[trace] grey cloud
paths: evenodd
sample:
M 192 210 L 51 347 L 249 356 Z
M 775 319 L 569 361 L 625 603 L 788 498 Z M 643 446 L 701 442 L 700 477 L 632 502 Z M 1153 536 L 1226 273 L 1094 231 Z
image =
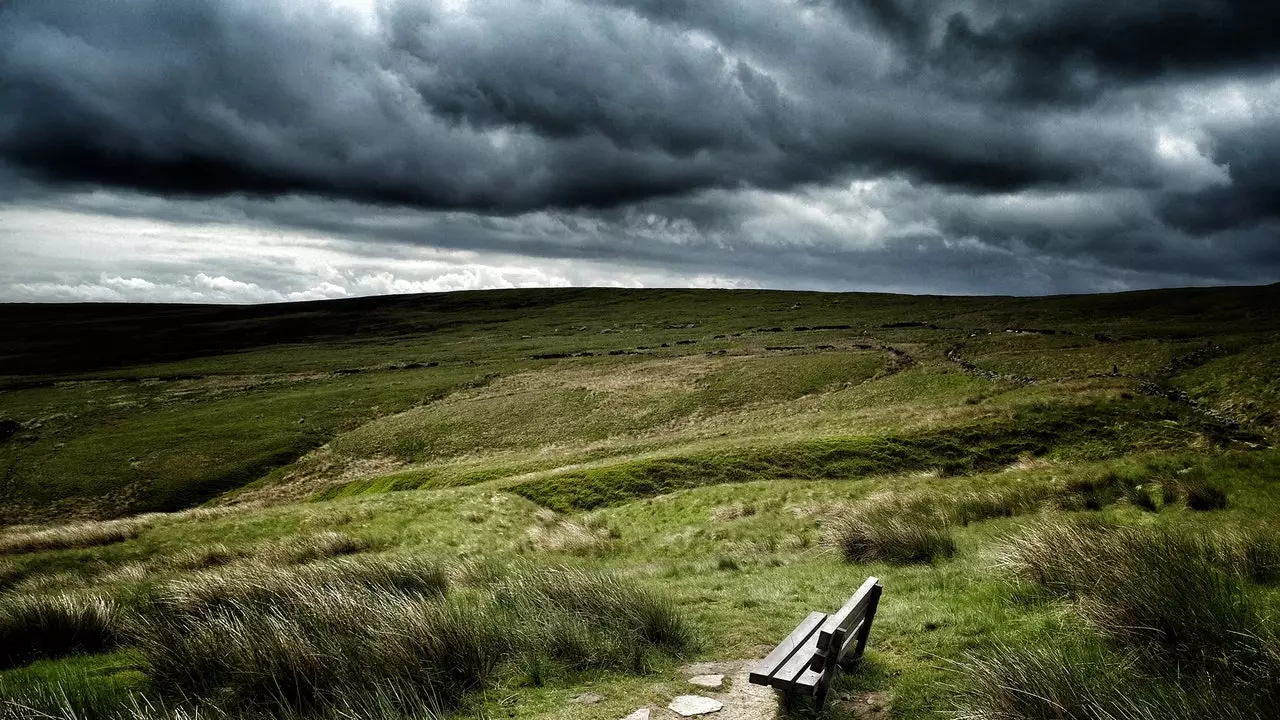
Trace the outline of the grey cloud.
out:
M 369 23 L 319 2 L 284 0 L 11 0 L 0 7 L 0 203 L 187 223 L 299 230 L 339 239 L 351 259 L 410 257 L 423 247 L 530 258 L 545 263 L 615 264 L 652 278 L 710 276 L 777 286 L 1028 293 L 1273 280 L 1280 274 L 1280 186 L 1272 169 L 1280 160 L 1280 46 L 1263 37 L 1280 13 L 1272 3 L 1183 0 L 1132 3 L 969 0 L 560 0 L 556 2 L 387 0 Z M 276 269 L 239 267 L 225 272 L 272 293 L 307 292 L 282 286 Z M 1209 90 L 1239 86 L 1247 109 L 1229 111 L 1188 101 Z M 166 288 L 220 262 L 214 248 L 188 272 L 168 267 Z
M 31 176 L 52 184 L 116 186 L 172 195 L 309 193 L 376 203 L 513 212 L 545 207 L 607 207 L 704 189 L 746 186 L 782 189 L 849 175 L 895 173 L 951 186 L 1001 190 L 1046 185 L 1155 184 L 1162 178 L 1141 130 L 1117 118 L 1057 116 L 1026 107 L 997 107 L 905 80 L 893 70 L 909 55 L 871 29 L 842 25 L 826 5 L 710 0 L 704 3 L 472 3 L 465 17 L 441 4 L 406 0 L 387 4 L 377 27 L 364 31 L 321 3 L 232 0 L 142 0 L 126 4 L 87 4 L 79 0 L 19 0 L 0 13 L 0 104 L 9 120 L 0 126 L 0 157 Z M 895 27 L 910 15 L 883 1 L 864 3 L 868 13 Z M 964 75 L 943 77 L 958 86 Z

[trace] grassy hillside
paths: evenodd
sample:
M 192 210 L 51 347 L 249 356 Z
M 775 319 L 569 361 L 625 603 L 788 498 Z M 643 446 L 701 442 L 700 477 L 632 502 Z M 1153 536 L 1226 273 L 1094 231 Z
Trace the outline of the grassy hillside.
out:
M 167 717 L 198 706 L 216 716 L 407 717 L 426 712 L 464 716 L 617 718 L 685 691 L 680 663 L 757 658 L 812 609 L 833 610 L 869 573 L 884 577 L 887 591 L 866 664 L 845 678 L 831 718 L 883 713 L 896 717 L 1246 717 L 1280 696 L 1280 651 L 1271 624 L 1280 537 L 1273 535 L 1280 421 L 1280 286 L 1044 298 L 953 298 L 746 291 L 520 290 L 249 307 L 149 306 L 0 306 L 0 452 L 0 646 L 0 701 L 65 717 Z M 1191 597 L 1175 598 L 1157 570 L 1201 583 Z M 361 644 L 371 629 L 403 639 L 393 648 Z M 1162 613 L 1164 603 L 1202 612 L 1191 625 Z M 570 701 L 588 690 L 605 698 L 594 705 Z

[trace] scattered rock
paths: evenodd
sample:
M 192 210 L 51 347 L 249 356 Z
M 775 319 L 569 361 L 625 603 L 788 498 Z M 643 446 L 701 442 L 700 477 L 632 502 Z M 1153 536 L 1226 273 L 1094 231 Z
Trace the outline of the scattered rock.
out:
M 706 675 L 698 675 L 690 678 L 689 682 L 694 685 L 710 689 L 717 690 L 722 689 L 724 684 L 724 674 L 708 674 Z
M 687 717 L 708 714 L 720 711 L 724 706 L 720 701 L 702 696 L 690 695 L 682 695 L 673 699 L 668 708 L 682 717 Z
M 604 700 L 604 697 L 595 693 L 585 693 L 574 698 L 574 702 L 585 704 L 597 704 Z
M 642 708 L 633 712 L 621 720 L 650 720 L 651 712 L 649 708 Z

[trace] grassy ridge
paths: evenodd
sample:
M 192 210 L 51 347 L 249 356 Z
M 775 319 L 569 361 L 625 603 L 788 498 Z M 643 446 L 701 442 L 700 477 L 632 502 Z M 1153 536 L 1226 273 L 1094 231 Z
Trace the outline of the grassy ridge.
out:
M 679 457 L 621 463 L 583 471 L 572 471 L 514 484 L 509 490 L 549 508 L 565 512 L 590 510 L 698 486 L 768 480 L 846 479 L 933 469 L 947 476 L 989 471 L 1007 466 L 1021 458 L 1075 453 L 1079 459 L 1096 459 L 1142 450 L 1174 447 L 1182 436 L 1169 432 L 1163 421 L 1176 417 L 1166 406 L 1138 400 L 1112 404 L 1080 407 L 1058 406 L 1025 409 L 1007 418 L 948 428 L 944 430 L 898 437 L 837 438 L 770 447 L 733 450 L 712 455 Z

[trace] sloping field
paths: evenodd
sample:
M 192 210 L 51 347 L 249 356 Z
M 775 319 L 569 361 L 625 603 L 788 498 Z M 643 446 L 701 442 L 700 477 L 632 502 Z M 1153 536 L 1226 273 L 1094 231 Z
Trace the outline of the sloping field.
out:
M 843 678 L 828 717 L 1250 718 L 1280 698 L 1280 636 L 1273 624 L 1280 537 L 1275 535 L 1280 429 L 1280 287 L 1048 298 L 955 298 L 737 291 L 521 290 L 243 308 L 144 306 L 0 306 L 0 447 L 0 705 L 16 717 L 132 718 L 225 717 L 370 718 L 430 717 L 617 718 L 688 693 L 686 664 L 758 658 L 812 609 L 834 609 L 870 573 L 887 585 L 866 663 Z M 1184 595 L 1175 576 L 1199 583 Z

